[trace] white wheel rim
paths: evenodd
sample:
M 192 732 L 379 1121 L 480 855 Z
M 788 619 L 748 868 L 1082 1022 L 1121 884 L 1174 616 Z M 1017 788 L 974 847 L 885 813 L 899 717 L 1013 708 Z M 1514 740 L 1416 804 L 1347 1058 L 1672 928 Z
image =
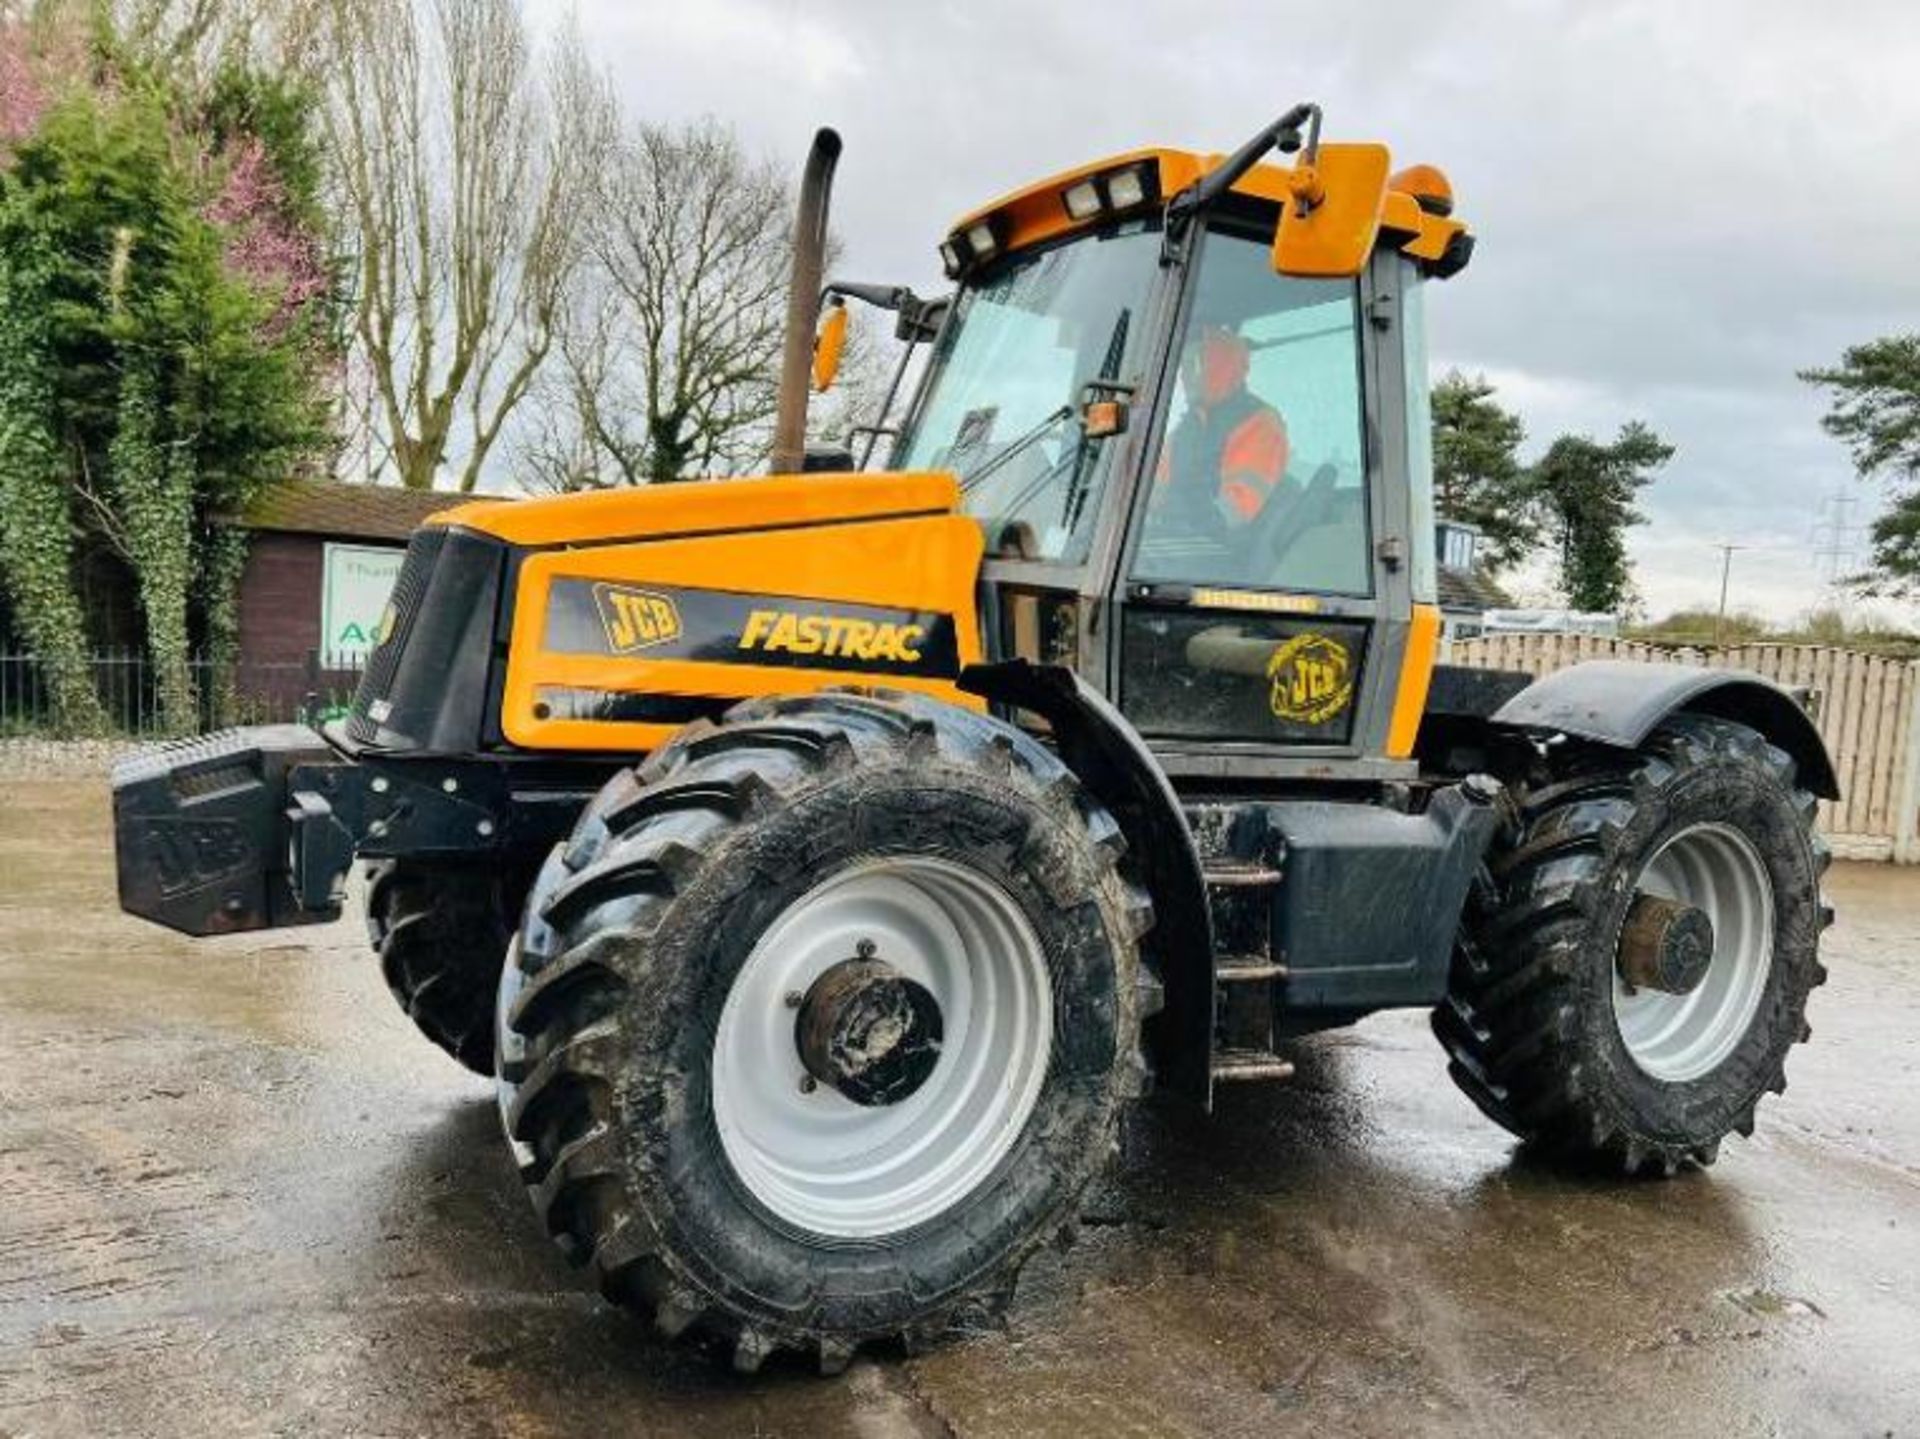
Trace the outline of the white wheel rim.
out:
M 894 1233 L 937 1217 L 969 1196 L 1008 1155 L 1035 1107 L 1049 1064 L 1053 1029 L 1052 996 L 1044 950 L 1028 918 L 1002 887 L 974 869 L 938 858 L 898 855 L 865 861 L 835 875 L 800 897 L 770 925 L 747 957 L 724 1004 L 713 1047 L 712 1104 L 723 1150 L 735 1173 L 755 1199 L 783 1220 L 819 1235 L 862 1238 Z M 869 1108 L 822 1084 L 805 1089 L 790 996 L 802 995 L 828 970 L 854 957 L 865 940 L 876 957 L 931 992 L 941 1011 L 944 1036 L 938 1061 L 923 1085 L 898 1103 Z
M 1703 822 L 1672 836 L 1643 868 L 1637 891 L 1702 909 L 1713 926 L 1712 960 L 1702 981 L 1686 995 L 1628 986 L 1616 970 L 1613 979 L 1614 1012 L 1619 1032 L 1629 1055 L 1644 1072 L 1666 1082 L 1686 1082 L 1709 1074 L 1730 1056 L 1746 1033 L 1766 988 L 1774 949 L 1774 905 L 1771 878 L 1755 846 L 1744 834 L 1725 824 Z

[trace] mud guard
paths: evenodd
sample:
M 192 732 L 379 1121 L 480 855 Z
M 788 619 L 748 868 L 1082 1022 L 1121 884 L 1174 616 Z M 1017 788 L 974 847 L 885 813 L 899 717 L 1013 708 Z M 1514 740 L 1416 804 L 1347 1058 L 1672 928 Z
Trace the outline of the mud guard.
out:
M 1017 660 L 969 666 L 958 679 L 958 688 L 994 703 L 1031 711 L 1047 720 L 1061 758 L 1114 815 L 1128 843 L 1130 855 L 1153 898 L 1156 919 L 1144 942 L 1165 987 L 1165 1007 L 1150 1033 L 1156 1069 L 1163 1086 L 1204 1101 L 1208 1095 L 1213 1023 L 1214 953 L 1211 920 L 1200 856 L 1177 794 L 1142 739 L 1122 713 L 1069 669 Z
M 1840 798 L 1833 765 L 1815 723 L 1791 693 L 1756 673 L 1679 664 L 1600 660 L 1576 664 L 1544 676 L 1501 705 L 1490 718 L 1494 725 L 1533 731 L 1555 731 L 1621 749 L 1637 749 L 1660 722 L 1680 710 L 1727 719 L 1749 726 L 1794 758 L 1802 785 L 1821 799 Z

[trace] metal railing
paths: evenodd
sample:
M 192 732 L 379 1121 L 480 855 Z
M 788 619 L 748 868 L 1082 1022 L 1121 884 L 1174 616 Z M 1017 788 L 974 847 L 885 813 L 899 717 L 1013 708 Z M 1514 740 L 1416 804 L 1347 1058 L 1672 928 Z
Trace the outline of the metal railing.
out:
M 200 732 L 232 725 L 289 722 L 317 723 L 345 715 L 357 687 L 365 657 L 311 654 L 301 660 L 242 660 L 224 667 L 205 655 L 192 656 L 187 665 L 198 707 L 192 728 Z M 159 669 L 139 650 L 110 650 L 91 653 L 86 660 L 89 677 L 113 734 L 131 738 L 159 738 L 181 731 L 162 705 Z M 49 734 L 54 732 L 54 706 L 45 663 L 32 653 L 0 650 L 0 738 Z

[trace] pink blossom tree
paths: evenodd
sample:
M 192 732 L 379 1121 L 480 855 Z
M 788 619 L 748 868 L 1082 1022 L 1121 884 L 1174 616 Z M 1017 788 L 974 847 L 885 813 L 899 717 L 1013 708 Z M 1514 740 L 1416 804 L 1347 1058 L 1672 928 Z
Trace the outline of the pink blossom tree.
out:
M 238 278 L 273 300 L 274 308 L 267 323 L 268 337 L 279 337 L 309 303 L 327 293 L 330 282 L 320 239 L 293 215 L 284 184 L 274 170 L 265 146 L 257 137 L 248 136 L 231 146 L 224 157 L 226 178 L 219 192 L 203 211 L 204 217 L 224 232 L 226 266 Z
M 50 101 L 49 91 L 38 73 L 38 64 L 27 27 L 19 21 L 0 23 L 0 147 L 11 147 L 34 132 Z

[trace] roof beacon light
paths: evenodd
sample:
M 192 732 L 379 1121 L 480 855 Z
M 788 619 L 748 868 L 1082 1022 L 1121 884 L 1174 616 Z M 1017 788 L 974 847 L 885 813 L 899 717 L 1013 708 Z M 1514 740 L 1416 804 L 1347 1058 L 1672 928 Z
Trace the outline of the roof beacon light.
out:
M 991 257 L 997 249 L 997 243 L 993 230 L 989 224 L 984 221 L 972 226 L 966 234 L 966 240 L 971 253 L 971 258 L 976 262 L 983 261 Z
M 1443 217 L 1451 216 L 1454 206 L 1454 194 L 1448 177 L 1437 167 L 1427 164 L 1417 164 L 1404 168 L 1389 179 L 1390 188 L 1403 191 L 1412 195 L 1423 212 Z

